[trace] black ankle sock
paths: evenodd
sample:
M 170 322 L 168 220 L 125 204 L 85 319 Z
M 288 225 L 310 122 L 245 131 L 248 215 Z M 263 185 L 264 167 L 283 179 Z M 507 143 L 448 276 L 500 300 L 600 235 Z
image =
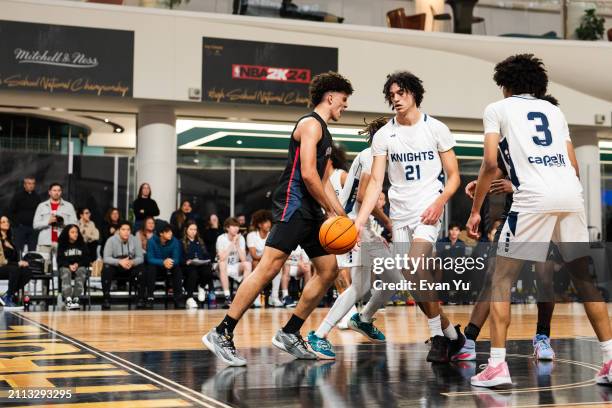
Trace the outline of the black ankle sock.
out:
M 541 323 L 538 322 L 536 331 L 536 335 L 538 335 L 542 334 L 548 336 L 546 337 L 550 337 L 550 325 Z
M 238 322 L 237 320 L 233 318 L 228 315 L 226 315 L 222 321 L 216 328 L 217 333 L 221 334 L 226 333 L 233 333 L 234 330 Z
M 476 341 L 480 331 L 480 328 L 475 325 L 471 323 L 469 323 L 466 327 L 464 331 L 466 338 L 471 340 Z
M 305 321 L 294 314 L 293 313 L 291 317 L 289 320 L 286 325 L 282 328 L 283 332 L 288 333 L 298 333 L 300 330 Z

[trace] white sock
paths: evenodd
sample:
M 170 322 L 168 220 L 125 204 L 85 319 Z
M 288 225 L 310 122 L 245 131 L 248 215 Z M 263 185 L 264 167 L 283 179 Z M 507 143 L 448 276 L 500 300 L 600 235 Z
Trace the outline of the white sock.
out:
M 441 327 L 441 320 L 440 315 L 437 316 L 433 318 L 429 319 L 428 318 L 428 323 L 430 331 L 431 337 L 440 336 L 444 336 L 444 334 Z
M 342 293 L 336 300 L 321 324 L 315 333 L 319 337 L 326 337 L 331 330 L 350 310 L 354 305 L 357 299 L 355 288 L 352 285 Z
M 276 276 L 272 281 L 272 289 L 270 297 L 274 299 L 278 299 L 280 285 L 281 283 L 281 275 L 280 273 L 276 275 Z
M 229 290 L 225 291 L 224 289 L 224 295 L 226 299 L 229 299 L 230 297 L 230 292 Z
M 283 298 L 288 297 L 289 295 L 289 291 L 288 289 L 284 289 L 283 288 L 282 293 Z
M 490 350 L 490 354 L 489 363 L 491 366 L 495 367 L 504 362 L 505 362 L 506 352 L 506 348 L 493 348 L 493 346 Z
M 456 340 L 458 337 L 457 331 L 450 321 L 449 320 L 449 325 L 444 329 L 443 330 L 444 336 L 451 340 Z
M 611 340 L 600 342 L 600 346 L 602 351 L 604 363 L 612 359 L 612 338 Z

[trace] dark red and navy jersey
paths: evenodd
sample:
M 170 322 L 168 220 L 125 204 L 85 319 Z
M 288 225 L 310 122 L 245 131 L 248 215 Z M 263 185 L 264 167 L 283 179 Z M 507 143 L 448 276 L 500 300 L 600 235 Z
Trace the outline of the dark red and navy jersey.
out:
M 317 144 L 316 161 L 317 171 L 321 179 L 323 179 L 327 162 L 331 154 L 333 141 L 325 122 L 316 112 L 311 113 L 299 119 L 291 135 L 288 152 L 288 159 L 286 167 L 280 177 L 278 185 L 273 194 L 273 206 L 274 220 L 277 222 L 285 222 L 289 221 L 293 214 L 299 210 L 303 218 L 308 219 L 320 219 L 324 216 L 320 205 L 311 195 L 302 179 L 300 161 L 300 143 L 294 139 L 295 128 L 299 122 L 305 118 L 312 117 L 316 119 L 320 124 L 322 129 L 322 136 Z

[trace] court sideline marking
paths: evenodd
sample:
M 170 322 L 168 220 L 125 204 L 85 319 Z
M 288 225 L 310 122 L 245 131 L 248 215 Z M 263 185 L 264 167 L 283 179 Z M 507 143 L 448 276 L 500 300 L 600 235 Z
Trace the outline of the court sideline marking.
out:
M 41 323 L 35 321 L 18 313 L 12 312 L 6 312 L 18 317 L 42 329 L 92 353 L 110 361 L 120 366 L 125 369 L 137 374 L 178 394 L 206 408 L 232 408 L 231 406 L 223 403 L 194 390 L 173 381 L 123 359 L 110 353 L 95 349 L 79 341 L 61 333 Z M 162 380 L 162 382 L 140 371 L 142 370 Z M 180 390 L 181 388 L 200 398 L 199 399 Z

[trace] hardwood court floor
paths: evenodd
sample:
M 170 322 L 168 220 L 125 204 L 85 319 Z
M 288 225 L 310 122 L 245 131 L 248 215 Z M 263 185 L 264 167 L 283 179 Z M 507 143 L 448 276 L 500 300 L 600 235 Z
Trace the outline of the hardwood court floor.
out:
M 547 364 L 533 361 L 531 340 L 537 318 L 536 305 L 513 306 L 513 320 L 508 347 L 508 360 L 514 383 L 512 390 L 494 392 L 471 388 L 469 379 L 486 360 L 488 349 L 488 327 L 483 329 L 478 347 L 479 361 L 445 365 L 433 365 L 425 362 L 428 345 L 423 344 L 428 332 L 426 321 L 416 307 L 390 307 L 379 314 L 376 323 L 387 335 L 388 344 L 370 345 L 358 333 L 334 331 L 330 337 L 337 354 L 337 361 L 298 361 L 271 346 L 270 339 L 291 314 L 290 310 L 272 309 L 250 310 L 236 329 L 236 345 L 250 362 L 245 368 L 227 368 L 200 344 L 201 335 L 222 318 L 224 310 L 199 310 L 194 312 L 179 310 L 0 313 L 0 406 L 69 407 L 97 408 L 108 407 L 168 407 L 191 406 L 218 407 L 334 407 L 406 406 L 410 407 L 571 406 L 605 406 L 612 400 L 612 389 L 595 385 L 593 378 L 600 364 L 599 347 L 580 304 L 561 304 L 556 307 L 552 328 L 553 346 L 557 353 L 557 361 Z M 14 387 L 68 387 L 73 393 L 71 400 L 10 399 L 7 392 Z M 471 310 L 470 306 L 445 307 L 453 323 L 466 324 Z M 303 329 L 303 334 L 316 327 L 328 310 L 318 308 Z

